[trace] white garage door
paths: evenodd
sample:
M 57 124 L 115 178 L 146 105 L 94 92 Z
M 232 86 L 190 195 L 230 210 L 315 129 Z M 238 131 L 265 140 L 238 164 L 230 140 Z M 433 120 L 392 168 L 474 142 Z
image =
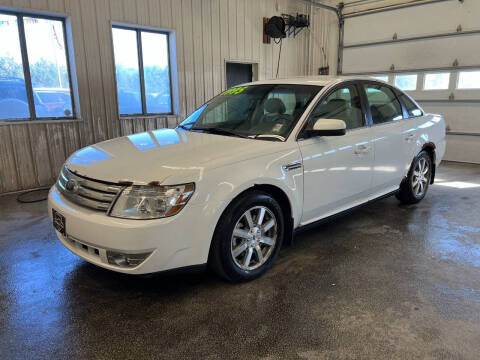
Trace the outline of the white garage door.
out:
M 347 15 L 345 23 L 343 59 L 343 74 L 365 74 L 379 76 L 404 89 L 419 102 L 427 112 L 443 114 L 446 118 L 448 129 L 446 159 L 450 160 L 480 163 L 480 0 L 445 0 L 422 5 L 404 7 L 386 11 L 376 11 L 359 16 Z

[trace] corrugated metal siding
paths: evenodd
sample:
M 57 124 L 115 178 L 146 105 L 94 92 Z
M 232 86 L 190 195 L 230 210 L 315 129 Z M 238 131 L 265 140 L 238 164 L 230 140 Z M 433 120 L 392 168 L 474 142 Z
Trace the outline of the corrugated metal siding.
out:
M 65 159 L 78 148 L 111 138 L 163 127 L 173 127 L 196 108 L 225 88 L 225 69 L 224 64 L 226 60 L 245 60 L 259 63 L 259 79 L 274 78 L 279 47 L 273 44 L 267 45 L 262 43 L 262 19 L 284 12 L 295 13 L 308 13 L 309 5 L 293 0 L 61 0 L 0 0 L 0 6 L 18 9 L 40 10 L 69 16 L 71 23 L 82 121 L 0 125 L 0 193 L 45 186 L 53 183 Z M 111 33 L 111 21 L 176 30 L 176 39 L 179 97 L 179 117 L 135 118 L 124 119 L 119 117 L 116 102 L 115 74 Z M 286 39 L 283 44 L 280 77 L 303 75 L 316 72 L 313 58 L 318 49 L 318 39 L 324 39 L 323 29 L 316 31 L 315 41 L 307 29 L 296 38 Z M 310 41 L 315 51 L 309 50 Z

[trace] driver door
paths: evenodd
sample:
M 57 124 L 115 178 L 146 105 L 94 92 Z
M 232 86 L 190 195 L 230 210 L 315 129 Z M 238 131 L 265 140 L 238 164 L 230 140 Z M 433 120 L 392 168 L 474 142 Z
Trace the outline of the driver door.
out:
M 317 119 L 337 119 L 345 121 L 347 128 L 346 134 L 342 136 L 327 136 L 304 138 L 300 137 L 298 142 L 303 159 L 304 175 L 304 203 L 301 224 L 303 225 L 323 218 L 367 201 L 371 191 L 374 156 L 371 127 L 367 126 L 358 85 L 354 83 L 343 83 L 328 93 L 315 107 L 307 121 L 306 129 L 311 128 Z

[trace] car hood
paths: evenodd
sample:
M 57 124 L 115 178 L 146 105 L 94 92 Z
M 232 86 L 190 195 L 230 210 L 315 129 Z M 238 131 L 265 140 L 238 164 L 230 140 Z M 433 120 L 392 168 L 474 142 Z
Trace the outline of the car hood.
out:
M 180 129 L 161 129 L 147 132 L 135 134 L 110 140 L 86 147 L 72 154 L 65 165 L 76 174 L 99 180 L 111 182 L 132 182 L 136 184 L 171 183 L 167 178 L 182 179 L 189 175 L 190 181 L 194 181 L 200 177 L 205 169 L 218 167 L 224 164 L 229 164 L 277 151 L 282 143 L 193 132 Z

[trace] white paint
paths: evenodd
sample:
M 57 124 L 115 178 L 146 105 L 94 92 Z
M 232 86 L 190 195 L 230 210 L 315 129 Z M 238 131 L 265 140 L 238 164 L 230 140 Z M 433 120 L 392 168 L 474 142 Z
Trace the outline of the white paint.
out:
M 334 86 L 342 82 L 342 78 L 324 78 L 266 81 L 260 83 L 316 84 L 325 86 L 307 108 L 285 142 L 275 142 L 190 132 L 179 129 L 145 133 L 143 135 L 168 140 L 144 151 L 140 149 L 143 136 L 116 139 L 95 145 L 89 154 L 77 153 L 67 161 L 67 167 L 92 179 L 117 182 L 121 180 L 129 180 L 136 184 L 144 184 L 155 179 L 165 186 L 195 182 L 195 193 L 185 207 L 177 215 L 167 218 L 141 221 L 112 218 L 106 214 L 83 208 L 69 201 L 53 186 L 49 196 L 49 215 L 52 207 L 66 217 L 67 233 L 81 242 L 99 249 L 102 254 L 106 248 L 126 253 L 148 251 L 154 252 L 142 265 L 129 269 L 109 265 L 103 258 L 90 256 L 80 249 L 72 247 L 62 235 L 58 234 L 63 244 L 76 254 L 97 265 L 117 271 L 129 273 L 146 273 L 206 263 L 215 226 L 226 208 L 241 192 L 260 184 L 272 185 L 284 192 L 291 204 L 294 227 L 310 223 L 345 210 L 396 190 L 407 172 L 413 156 L 429 141 L 436 145 L 436 166 L 443 159 L 445 145 L 445 124 L 441 116 L 429 115 L 349 131 L 343 136 L 328 136 L 296 140 L 310 112 Z M 284 165 L 299 164 L 303 166 L 287 171 Z M 83 159 L 84 163 L 78 163 L 77 158 Z M 379 135 L 386 139 L 380 143 Z

